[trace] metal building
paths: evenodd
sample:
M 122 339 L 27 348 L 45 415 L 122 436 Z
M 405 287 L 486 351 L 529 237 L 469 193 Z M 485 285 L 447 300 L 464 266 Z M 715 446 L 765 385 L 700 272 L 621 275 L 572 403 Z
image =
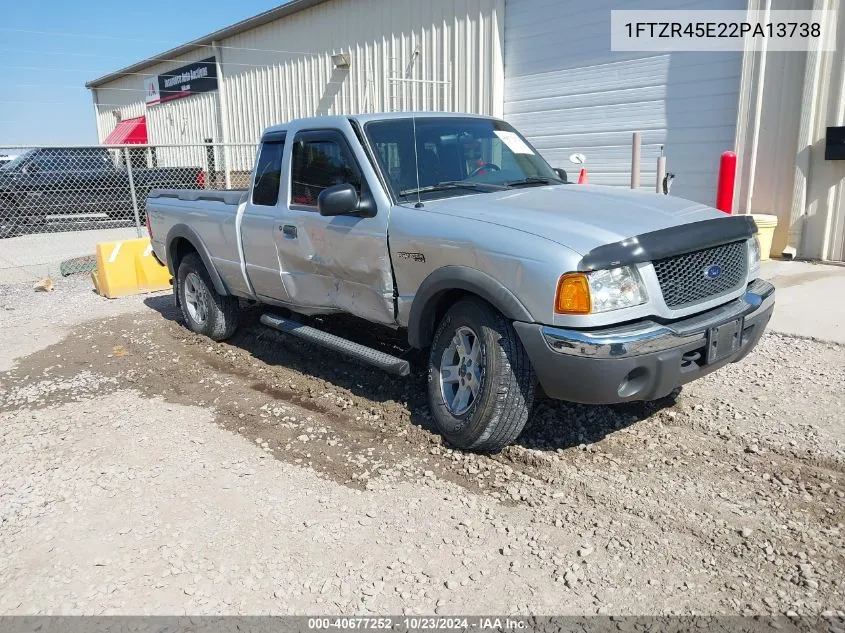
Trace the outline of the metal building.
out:
M 628 185 L 632 131 L 643 132 L 641 185 L 653 188 L 657 156 L 663 151 L 676 178 L 672 194 L 713 205 L 719 158 L 724 150 L 736 150 L 740 167 L 733 212 L 773 213 L 780 219 L 772 251 L 776 255 L 792 246 L 800 257 L 845 261 L 845 161 L 824 159 L 828 127 L 845 127 L 845 15 L 841 10 L 831 31 L 837 51 L 825 52 L 620 53 L 610 51 L 610 12 L 611 8 L 670 9 L 677 3 L 667 0 L 585 3 L 566 0 L 297 0 L 86 84 L 93 93 L 100 142 L 122 142 L 144 131 L 150 144 L 254 143 L 264 127 L 299 116 L 390 110 L 454 110 L 503 116 L 525 133 L 554 166 L 566 167 L 570 153 L 585 153 L 592 184 Z M 685 9 L 836 9 L 839 0 L 697 0 L 683 4 Z M 231 146 L 213 159 L 246 171 L 251 166 L 254 149 Z
M 225 143 L 254 143 L 264 127 L 298 117 L 322 114 L 409 109 L 465 111 L 501 115 L 503 82 L 501 28 L 499 22 L 504 0 L 430 0 L 422 3 L 414 0 L 296 0 L 86 84 L 93 94 L 99 139 L 106 142 L 119 120 L 127 128 L 143 119 L 150 144 L 200 143 L 209 140 Z M 206 74 L 197 83 L 197 70 Z M 121 141 L 121 136 L 112 136 L 111 141 Z

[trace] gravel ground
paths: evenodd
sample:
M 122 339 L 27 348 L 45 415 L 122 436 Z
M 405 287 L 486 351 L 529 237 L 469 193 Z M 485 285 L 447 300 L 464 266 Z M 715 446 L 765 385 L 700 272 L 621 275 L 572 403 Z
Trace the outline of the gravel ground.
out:
M 100 318 L 128 313 L 143 307 L 143 297 L 129 297 L 116 301 L 104 300 L 94 293 L 90 279 L 83 275 L 59 280 L 53 292 L 33 292 L 31 283 L 11 284 L 0 284 L 0 326 L 2 333 L 2 345 L 0 349 L 0 372 L 11 370 L 15 359 L 57 343 L 76 325 L 88 319 L 96 317 Z
M 168 295 L 107 301 L 92 294 L 85 280 L 62 280 L 56 293 L 33 293 L 29 286 L 0 286 L 0 327 L 13 334 L 0 351 L 0 436 L 0 613 L 410 613 L 819 614 L 843 609 L 845 592 L 845 347 L 769 333 L 747 359 L 688 386 L 675 400 L 613 407 L 589 407 L 544 401 L 518 443 L 493 457 L 453 452 L 430 429 L 420 376 L 396 379 L 258 326 L 256 314 L 247 314 L 245 327 L 228 343 L 215 343 L 189 333 L 178 323 Z M 389 350 L 402 345 L 391 332 L 362 329 L 348 319 L 335 319 L 317 324 Z

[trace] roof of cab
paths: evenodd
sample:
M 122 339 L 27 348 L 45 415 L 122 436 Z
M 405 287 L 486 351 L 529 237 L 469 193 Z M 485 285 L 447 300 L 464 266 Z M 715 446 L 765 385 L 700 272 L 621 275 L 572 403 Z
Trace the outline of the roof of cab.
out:
M 434 112 L 430 111 L 424 112 L 390 112 L 378 113 L 325 116 L 295 119 L 296 123 L 325 127 L 336 126 L 344 121 L 353 120 L 359 123 L 364 124 L 373 121 L 399 119 L 405 119 L 413 117 L 420 118 L 429 118 L 433 117 L 442 118 L 480 118 L 485 119 L 496 118 L 484 115 L 454 112 Z M 290 122 L 269 127 L 262 133 L 262 139 L 275 134 L 286 131 L 291 123 Z

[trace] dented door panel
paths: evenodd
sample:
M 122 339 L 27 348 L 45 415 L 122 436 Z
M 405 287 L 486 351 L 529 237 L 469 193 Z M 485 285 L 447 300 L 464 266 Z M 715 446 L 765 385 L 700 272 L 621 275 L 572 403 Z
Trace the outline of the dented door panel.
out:
M 299 306 L 347 312 L 368 320 L 392 325 L 396 321 L 393 280 L 388 245 L 388 224 L 390 212 L 390 203 L 348 120 L 335 120 L 333 126 L 322 131 L 339 136 L 345 144 L 344 150 L 354 161 L 362 186 L 374 200 L 377 212 L 373 218 L 350 215 L 322 217 L 316 207 L 316 185 L 312 192 L 303 187 L 301 174 L 292 171 L 294 166 L 294 149 L 298 133 L 312 137 L 322 130 L 289 128 L 283 166 L 286 195 L 280 219 L 273 228 L 273 235 L 279 256 L 282 277 L 291 302 Z M 337 184 L 337 174 L 330 174 L 336 179 L 315 183 L 319 185 Z
M 277 226 L 276 239 L 286 265 L 283 275 L 286 286 L 295 304 L 312 307 L 329 307 L 382 323 L 392 324 L 395 319 L 393 308 L 393 285 L 387 246 L 386 230 L 375 219 L 346 216 L 327 218 L 315 212 L 291 210 L 285 221 L 297 228 L 295 237 L 287 236 Z

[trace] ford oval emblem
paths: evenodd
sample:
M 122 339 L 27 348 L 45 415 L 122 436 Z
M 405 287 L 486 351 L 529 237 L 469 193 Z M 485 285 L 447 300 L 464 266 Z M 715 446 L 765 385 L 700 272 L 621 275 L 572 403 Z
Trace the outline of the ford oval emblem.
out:
M 706 267 L 703 271 L 704 276 L 709 279 L 714 280 L 720 277 L 722 273 L 722 269 L 721 266 L 715 264 Z

